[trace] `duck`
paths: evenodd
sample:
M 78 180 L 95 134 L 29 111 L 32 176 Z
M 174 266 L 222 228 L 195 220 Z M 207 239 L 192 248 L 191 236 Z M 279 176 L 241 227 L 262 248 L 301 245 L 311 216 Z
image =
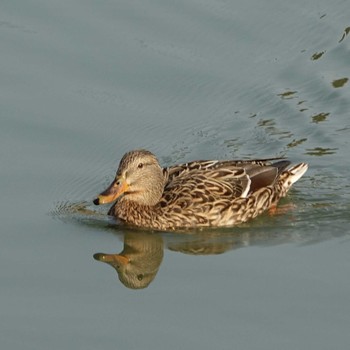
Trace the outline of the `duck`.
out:
M 92 202 L 96 205 L 114 203 L 107 213 L 125 225 L 162 231 L 184 229 L 212 227 L 228 227 L 238 225 L 254 218 L 270 209 L 276 208 L 278 201 L 285 196 L 294 183 L 300 179 L 308 169 L 308 164 L 302 162 L 292 166 L 289 160 L 282 158 L 276 158 L 245 160 L 198 160 L 166 167 L 161 167 L 157 158 L 152 152 L 144 149 L 139 149 L 126 152 L 121 159 L 114 179 L 107 189 L 100 193 Z

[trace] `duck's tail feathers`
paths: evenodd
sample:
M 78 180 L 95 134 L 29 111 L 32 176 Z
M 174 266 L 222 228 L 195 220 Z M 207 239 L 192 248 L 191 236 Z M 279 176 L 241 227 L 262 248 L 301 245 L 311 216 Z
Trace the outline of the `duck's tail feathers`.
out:
M 293 166 L 286 171 L 289 173 L 288 181 L 289 179 L 291 185 L 293 184 L 301 178 L 307 170 L 308 168 L 308 164 L 306 163 L 300 163 L 294 166 Z

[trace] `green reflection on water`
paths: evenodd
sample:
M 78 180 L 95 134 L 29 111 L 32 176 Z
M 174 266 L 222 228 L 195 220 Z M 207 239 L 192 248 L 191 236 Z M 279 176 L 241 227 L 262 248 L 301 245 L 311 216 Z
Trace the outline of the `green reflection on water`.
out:
M 283 99 L 291 99 L 295 97 L 294 95 L 298 92 L 296 91 L 288 91 L 281 93 L 276 96 L 280 96 Z
M 348 81 L 348 78 L 345 77 L 340 79 L 335 80 L 332 82 L 332 86 L 335 88 L 339 88 L 344 86 Z
M 312 122 L 315 123 L 319 123 L 325 121 L 326 121 L 327 117 L 331 113 L 318 113 L 320 114 L 313 115 L 312 118 Z
M 350 32 L 350 27 L 346 27 L 344 30 L 344 32 L 340 40 L 339 41 L 340 44 L 346 37 Z
M 301 138 L 303 139 L 295 140 L 295 139 L 291 142 L 287 144 L 287 148 L 291 148 L 296 147 L 306 141 L 307 141 L 307 138 Z
M 306 155 L 315 156 L 321 156 L 335 154 L 338 149 L 339 148 L 330 148 L 314 147 L 316 148 L 308 149 L 307 148 L 307 152 L 305 152 Z
M 311 60 L 317 60 L 321 58 L 325 52 L 326 51 L 320 51 L 322 52 L 318 52 L 314 53 L 311 57 Z

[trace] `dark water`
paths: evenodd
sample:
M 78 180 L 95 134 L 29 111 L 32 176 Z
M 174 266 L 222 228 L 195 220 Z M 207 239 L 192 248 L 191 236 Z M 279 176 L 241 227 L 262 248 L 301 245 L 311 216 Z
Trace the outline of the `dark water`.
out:
M 119 349 L 233 349 L 345 349 L 350 343 L 349 269 L 350 265 L 349 202 L 350 66 L 350 9 L 348 1 L 218 1 L 194 0 L 177 2 L 165 1 L 3 1 L 0 5 L 1 58 L 0 62 L 1 239 L 0 334 L 2 345 L 8 349 L 91 349 L 111 347 Z M 310 168 L 283 202 L 295 208 L 283 215 L 273 217 L 265 216 L 234 229 L 200 231 L 184 234 L 143 232 L 117 227 L 106 218 L 107 207 L 96 209 L 90 201 L 111 181 L 120 158 L 128 150 L 141 147 L 152 150 L 164 165 L 196 159 L 216 159 L 282 156 L 309 163 Z M 134 253 L 135 266 L 129 271 L 117 271 L 93 259 L 104 257 L 95 253 L 117 254 L 124 250 Z M 147 287 L 136 291 L 129 287 Z

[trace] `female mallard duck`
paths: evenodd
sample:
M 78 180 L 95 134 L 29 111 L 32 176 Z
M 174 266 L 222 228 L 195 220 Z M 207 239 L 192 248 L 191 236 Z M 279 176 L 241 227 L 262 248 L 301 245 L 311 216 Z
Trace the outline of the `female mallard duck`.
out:
M 166 168 L 161 168 L 156 157 L 150 152 L 146 150 L 134 150 L 125 154 L 121 160 L 114 180 L 111 185 L 94 200 L 95 205 L 108 203 L 117 200 L 107 213 L 128 224 L 162 230 L 195 227 L 205 227 L 232 226 L 246 221 L 275 206 L 280 198 L 285 196 L 290 188 L 306 171 L 309 166 L 305 163 L 298 164 L 286 169 L 291 162 L 277 158 L 261 160 L 195 161 Z

